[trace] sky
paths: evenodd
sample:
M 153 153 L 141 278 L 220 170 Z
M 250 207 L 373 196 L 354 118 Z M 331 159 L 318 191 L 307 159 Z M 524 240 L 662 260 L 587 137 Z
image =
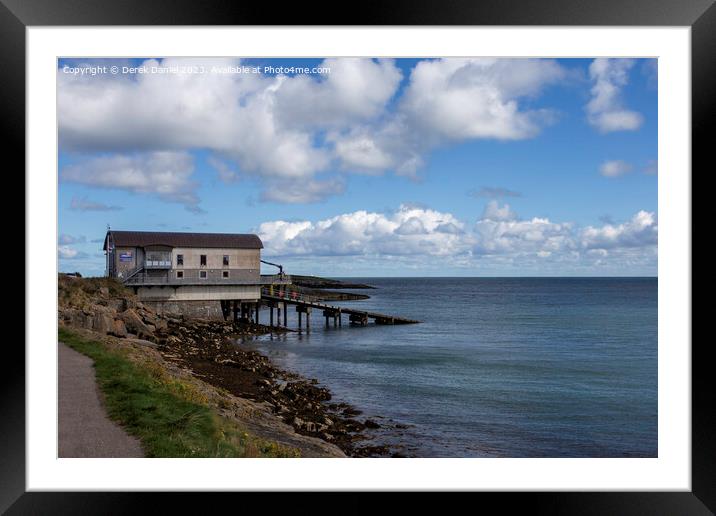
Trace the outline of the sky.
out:
M 118 230 L 257 233 L 264 243 L 263 258 L 283 264 L 287 273 L 342 277 L 375 276 L 657 276 L 657 197 L 657 61 L 653 59 L 493 59 L 489 58 L 381 59 L 357 58 L 303 59 L 175 58 L 101 59 L 58 59 L 58 254 L 60 271 L 104 275 L 103 239 L 108 225 Z

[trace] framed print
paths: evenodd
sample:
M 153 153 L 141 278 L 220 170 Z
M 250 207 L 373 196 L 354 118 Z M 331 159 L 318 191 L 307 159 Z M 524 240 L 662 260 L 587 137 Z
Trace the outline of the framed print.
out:
M 127 2 L 107 4 L 4 1 L 2 14 L 8 139 L 18 154 L 24 127 L 27 206 L 25 386 L 9 372 L 5 402 L 2 506 L 14 514 L 76 504 L 132 508 L 140 499 L 117 494 L 108 499 L 77 491 L 531 491 L 520 499 L 541 509 L 700 514 L 713 510 L 713 391 L 702 344 L 691 340 L 691 168 L 704 158 L 712 105 L 715 8 L 708 2 L 577 6 L 568 2 L 475 5 L 459 2 L 438 10 L 425 4 L 365 9 L 346 26 L 285 10 L 269 21 L 246 4 L 229 13 L 218 5 L 166 9 Z

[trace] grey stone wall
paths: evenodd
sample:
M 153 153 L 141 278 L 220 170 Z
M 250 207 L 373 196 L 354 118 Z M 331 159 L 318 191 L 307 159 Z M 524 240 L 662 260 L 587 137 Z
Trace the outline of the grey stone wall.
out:
M 162 315 L 181 315 L 188 318 L 192 318 L 216 320 L 223 320 L 220 301 L 142 301 L 145 305 Z

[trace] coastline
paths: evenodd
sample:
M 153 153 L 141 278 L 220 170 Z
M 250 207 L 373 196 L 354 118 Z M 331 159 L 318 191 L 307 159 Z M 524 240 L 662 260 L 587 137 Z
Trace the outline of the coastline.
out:
M 268 357 L 243 345 L 243 339 L 271 333 L 283 333 L 290 331 L 256 324 L 193 319 L 158 314 L 146 307 L 120 285 L 109 280 L 61 277 L 59 283 L 59 306 L 58 317 L 60 326 L 80 331 L 113 347 L 133 349 L 135 354 L 141 352 L 150 353 L 154 364 L 173 375 L 180 374 L 186 380 L 188 374 L 218 396 L 217 407 L 242 405 L 244 414 L 260 414 L 261 425 L 245 418 L 241 422 L 252 427 L 259 437 L 274 439 L 278 436 L 285 441 L 290 434 L 326 444 L 325 456 L 337 456 L 336 449 L 344 456 L 363 457 L 401 456 L 384 446 L 370 445 L 371 431 L 380 427 L 375 421 L 361 417 L 361 412 L 347 403 L 333 401 L 330 390 L 320 385 L 318 379 L 309 379 L 276 366 Z M 314 443 L 306 448 L 309 456 L 315 456 L 321 448 Z M 303 442 L 293 437 L 288 442 Z

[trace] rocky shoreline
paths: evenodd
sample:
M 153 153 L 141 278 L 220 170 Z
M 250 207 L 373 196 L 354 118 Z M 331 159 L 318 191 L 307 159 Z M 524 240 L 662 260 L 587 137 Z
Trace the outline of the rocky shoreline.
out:
M 379 424 L 372 420 L 359 420 L 360 411 L 345 403 L 331 403 L 332 395 L 328 389 L 319 385 L 317 379 L 306 379 L 295 373 L 278 368 L 265 356 L 240 344 L 240 337 L 260 335 L 269 332 L 269 327 L 254 325 L 237 328 L 235 325 L 196 321 L 190 325 L 170 323 L 166 331 L 159 334 L 160 342 L 158 349 L 166 359 L 185 367 L 207 383 L 226 390 L 236 396 L 269 404 L 274 414 L 293 427 L 297 433 L 321 439 L 338 446 L 349 456 L 385 456 L 391 454 L 386 447 L 369 446 L 364 444 L 366 430 L 378 428 Z
M 142 342 L 156 349 L 165 360 L 191 372 L 195 377 L 234 396 L 266 404 L 277 418 L 289 425 L 299 434 L 320 439 L 337 446 L 348 456 L 361 457 L 401 456 L 386 446 L 371 444 L 371 432 L 381 426 L 371 419 L 362 418 L 359 410 L 343 402 L 335 402 L 329 390 L 319 384 L 318 380 L 305 378 L 276 366 L 265 356 L 240 344 L 243 339 L 272 332 L 277 333 L 287 331 L 256 324 L 197 320 L 158 314 L 145 306 L 119 284 L 103 278 L 84 279 L 60 275 L 59 283 L 59 320 L 61 324 L 84 329 L 134 342 Z

